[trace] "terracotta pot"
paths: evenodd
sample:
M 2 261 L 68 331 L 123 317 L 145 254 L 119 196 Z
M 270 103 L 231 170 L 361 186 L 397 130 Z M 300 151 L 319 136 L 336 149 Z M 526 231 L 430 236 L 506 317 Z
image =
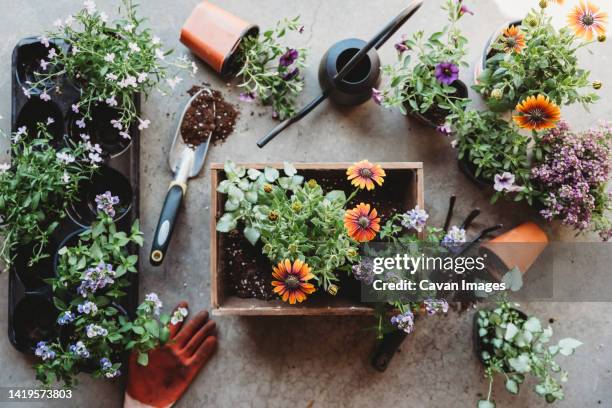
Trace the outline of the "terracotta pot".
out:
M 480 250 L 481 255 L 487 255 L 488 259 L 487 264 L 490 275 L 497 281 L 501 281 L 503 275 L 509 270 L 517 266 L 524 275 L 526 273 L 546 247 L 548 243 L 548 238 L 546 234 L 539 226 L 532 222 L 527 222 L 481 245 Z
M 237 71 L 236 62 L 236 52 L 242 39 L 246 36 L 258 35 L 259 27 L 230 13 L 225 10 L 206 1 L 204 1 L 196 6 L 186 21 L 181 30 L 180 40 L 195 54 L 222 76 L 226 77 Z

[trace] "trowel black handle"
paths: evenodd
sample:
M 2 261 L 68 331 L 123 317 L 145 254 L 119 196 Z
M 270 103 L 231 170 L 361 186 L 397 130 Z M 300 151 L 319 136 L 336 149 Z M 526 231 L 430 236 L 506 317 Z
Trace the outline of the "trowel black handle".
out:
M 184 194 L 184 187 L 178 184 L 173 184 L 169 189 L 166 196 L 154 236 L 150 256 L 150 263 L 154 266 L 159 266 L 165 258 L 175 225 L 178 213 Z
M 384 334 L 382 341 L 379 344 L 372 357 L 371 364 L 377 371 L 384 372 L 387 368 L 389 363 L 406 337 L 408 333 L 398 330 Z

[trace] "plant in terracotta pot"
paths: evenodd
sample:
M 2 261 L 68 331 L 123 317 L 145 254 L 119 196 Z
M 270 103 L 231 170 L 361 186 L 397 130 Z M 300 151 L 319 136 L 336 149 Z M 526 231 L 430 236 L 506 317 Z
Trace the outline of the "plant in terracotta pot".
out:
M 478 357 L 485 367 L 485 374 L 489 380 L 489 387 L 486 399 L 478 401 L 478 408 L 493 408 L 497 406 L 492 399 L 492 386 L 496 374 L 504 374 L 506 389 L 512 394 L 518 394 L 520 387 L 530 373 L 539 381 L 534 388 L 535 393 L 550 403 L 565 398 L 561 383 L 567 381 L 567 373 L 561 369 L 555 359 L 558 355 L 569 356 L 583 343 L 573 338 L 564 338 L 554 345 L 547 345 L 553 335 L 551 326 L 545 328 L 537 317 L 527 315 L 517 309 L 518 305 L 501 300 L 494 309 L 482 309 L 476 313 L 474 324 L 474 342 Z
M 541 193 L 540 199 L 544 207 L 540 212 L 546 220 L 560 219 L 563 223 L 579 232 L 592 230 L 599 233 L 602 239 L 609 240 L 612 236 L 612 222 L 610 216 L 612 205 L 608 184 L 611 177 L 612 143 L 612 127 L 610 123 L 602 122 L 599 126 L 583 132 L 573 132 L 565 122 L 560 122 L 558 126 L 543 134 L 536 142 L 544 153 L 531 170 L 531 181 Z
M 594 38 L 600 41 L 605 41 L 605 32 L 606 14 L 590 2 L 581 2 L 568 17 L 570 27 L 564 27 L 557 31 L 545 11 L 548 2 L 543 1 L 540 8 L 532 11 L 520 22 L 507 26 L 491 42 L 487 47 L 483 58 L 484 68 L 477 79 L 477 85 L 473 88 L 485 97 L 490 108 L 499 112 L 511 109 L 520 101 L 529 96 L 540 94 L 546 95 L 557 105 L 567 105 L 577 102 L 586 107 L 600 98 L 596 94 L 587 90 L 592 86 L 598 90 L 601 86 L 600 82 L 590 80 L 590 72 L 580 66 L 577 53 L 592 43 Z
M 241 41 L 236 59 L 236 65 L 240 68 L 237 74 L 241 81 L 239 87 L 243 89 L 240 100 L 247 101 L 258 99 L 265 105 L 271 105 L 273 109 L 273 117 L 282 120 L 292 116 L 295 111 L 296 98 L 302 92 L 304 83 L 303 70 L 307 53 L 305 48 L 296 48 L 284 46 L 281 42 L 289 33 L 294 32 L 302 33 L 303 29 L 298 17 L 291 19 L 284 19 L 279 21 L 274 28 L 267 31 L 258 36 L 248 36 Z
M 131 0 L 121 0 L 120 18 L 111 22 L 107 14 L 99 10 L 93 1 L 87 0 L 81 10 L 63 20 L 57 20 L 53 29 L 40 38 L 41 43 L 48 48 L 48 55 L 40 61 L 40 66 L 35 76 L 37 80 L 28 82 L 23 90 L 31 98 L 37 93 L 40 100 L 49 101 L 57 90 L 56 86 L 47 89 L 46 84 L 65 74 L 81 91 L 81 98 L 71 106 L 80 127 L 84 128 L 87 121 L 95 121 L 94 113 L 101 103 L 116 111 L 111 123 L 128 140 L 130 125 L 137 125 L 141 130 L 149 126 L 150 120 L 138 116 L 138 110 L 133 97 L 137 94 L 149 95 L 154 88 L 164 92 L 174 88 L 181 80 L 176 71 L 190 67 L 195 73 L 196 65 L 182 56 L 171 62 L 168 57 L 171 51 L 165 51 L 159 38 L 153 35 L 150 28 L 144 26 L 144 20 L 136 15 L 137 9 Z M 65 45 L 58 50 L 49 44 L 51 39 Z
M 44 124 L 39 124 L 35 138 L 29 137 L 27 129 L 21 128 L 11 136 L 12 163 L 0 163 L 0 235 L 3 239 L 0 256 L 5 263 L 10 264 L 18 246 L 30 246 L 32 252 L 28 262 L 29 267 L 49 256 L 45 251 L 52 233 L 58 227 L 58 220 L 65 216 L 65 208 L 76 195 L 79 182 L 91 176 L 95 165 L 88 156 L 91 152 L 85 144 L 68 143 L 57 150 L 49 144 L 53 139 Z
M 138 255 L 130 255 L 128 247 L 132 245 L 142 246 L 143 238 L 136 221 L 129 232 L 119 231 L 112 218 L 113 203 L 103 202 L 97 220 L 91 227 L 80 234 L 76 243 L 60 248 L 56 276 L 50 280 L 53 289 L 54 303 L 59 313 L 57 320 L 60 334 L 56 340 L 39 342 L 34 353 L 43 360 L 36 366 L 37 378 L 46 386 L 62 380 L 69 388 L 76 383 L 75 376 L 82 371 L 90 372 L 96 377 L 114 378 L 120 375 L 124 354 L 133 349 L 138 353 L 138 364 L 148 365 L 148 351 L 169 339 L 168 322 L 182 320 L 186 315 L 186 311 L 178 310 L 176 316 L 159 315 L 162 304 L 157 295 L 153 293 L 148 294 L 137 310 L 134 318 L 130 318 L 121 305 L 126 295 L 125 289 L 129 286 L 129 274 L 136 273 Z
M 447 116 L 455 111 L 465 109 L 468 103 L 466 86 L 459 80 L 460 69 L 468 66 L 465 60 L 467 40 L 456 25 L 460 19 L 470 11 L 460 2 L 448 0 L 443 8 L 448 13 L 449 25 L 425 38 L 425 31 L 420 31 L 408 38 L 404 38 L 395 46 L 398 51 L 398 63 L 394 66 L 383 66 L 383 74 L 389 77 L 389 87 L 381 91 L 375 90 L 373 97 L 376 102 L 386 107 L 396 107 L 404 114 L 409 113 L 430 126 L 436 127 L 444 125 Z

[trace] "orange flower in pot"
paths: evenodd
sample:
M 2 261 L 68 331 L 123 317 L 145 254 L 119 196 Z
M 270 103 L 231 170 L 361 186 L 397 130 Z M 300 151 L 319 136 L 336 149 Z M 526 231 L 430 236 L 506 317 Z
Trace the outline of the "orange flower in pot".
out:
M 526 273 L 546 247 L 548 243 L 548 238 L 546 234 L 539 226 L 532 222 L 528 222 L 518 226 L 495 238 L 483 244 L 480 249 L 481 255 L 486 256 L 490 260 L 487 262 L 489 274 L 497 281 L 501 281 L 504 274 L 509 270 L 516 267 L 520 270 L 522 274 Z
M 204 1 L 196 6 L 186 21 L 181 30 L 180 40 L 195 54 L 222 76 L 227 77 L 237 70 L 235 64 L 237 51 L 241 41 L 246 36 L 258 35 L 259 27 L 240 18 L 219 7 Z

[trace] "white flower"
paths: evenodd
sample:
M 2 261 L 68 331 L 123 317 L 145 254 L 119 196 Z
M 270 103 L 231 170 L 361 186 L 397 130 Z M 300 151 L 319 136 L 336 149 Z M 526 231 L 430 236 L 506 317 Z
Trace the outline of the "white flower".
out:
M 187 309 L 183 307 L 179 307 L 173 314 L 170 320 L 171 324 L 175 325 L 183 321 L 184 319 L 188 314 L 188 310 Z
M 71 108 L 74 113 L 79 113 L 79 105 L 77 104 L 72 104 Z
M 132 76 L 129 76 L 124 79 L 118 82 L 118 86 L 122 88 L 125 88 L 129 86 L 137 87 L 137 80 L 136 78 Z
M 119 78 L 118 77 L 116 74 L 112 73 L 109 73 L 107 74 L 106 75 L 106 79 L 109 80 L 115 81 Z
M 69 183 L 71 178 L 70 179 L 70 175 L 66 172 L 64 172 L 62 179 L 65 184 Z
M 30 97 L 30 91 L 24 87 L 22 87 L 22 90 L 25 96 L 29 99 Z
M 115 54 L 113 53 L 107 53 L 104 57 L 104 61 L 111 63 L 114 62 L 115 56 Z
M 63 23 L 61 19 L 58 19 L 54 21 L 53 26 L 59 29 L 61 29 L 63 27 Z
M 44 48 L 49 48 L 50 44 L 50 39 L 44 36 L 40 36 L 42 37 L 39 37 L 40 42 L 46 47 Z
M 175 89 L 175 88 L 182 80 L 183 79 L 178 76 L 173 77 L 175 78 L 170 78 L 166 79 L 167 82 L 171 89 Z
M 458 143 L 459 142 L 455 139 L 456 140 L 451 141 L 451 146 L 453 149 L 456 148 L 456 147 Z
M 195 62 L 192 62 L 191 64 L 192 70 L 192 74 L 195 75 L 197 73 L 198 69 L 198 68 Z
M 140 83 L 145 82 L 147 79 L 147 73 L 139 73 L 138 75 L 137 82 Z
M 114 95 L 104 101 L 106 102 L 106 104 L 111 107 L 117 106 L 118 104 Z
M 90 0 L 86 0 L 84 3 L 84 7 L 86 10 L 88 14 L 93 15 L 96 11 L 96 5 L 94 1 Z
M 83 117 L 82 119 L 78 120 L 75 122 L 78 127 L 81 128 L 81 129 L 86 127 L 85 120 Z
M 160 311 L 163 306 L 162 302 L 161 301 L 156 293 L 150 293 L 146 295 L 145 300 L 151 303 L 153 307 L 153 311 L 155 315 L 159 315 Z
M 55 48 L 51 48 L 49 51 L 48 55 L 48 59 L 50 60 L 57 56 L 57 52 L 56 52 Z
M 46 90 L 39 96 L 40 98 L 40 99 L 46 102 L 50 101 L 51 99 L 51 97 L 47 94 Z
M 19 127 L 13 138 L 13 143 L 17 143 L 20 139 L 22 135 L 23 136 L 26 135 L 27 131 L 27 127 L 26 126 L 23 126 Z
M 70 153 L 61 152 L 57 152 L 56 155 L 57 160 L 66 164 L 69 164 L 75 161 L 75 157 L 69 154 Z
M 158 49 L 156 49 L 155 52 L 156 57 L 161 60 L 164 60 L 165 58 L 164 52 L 162 50 Z
M 139 122 L 138 129 L 140 130 L 147 129 L 151 123 L 150 120 L 146 119 L 147 120 L 143 120 L 139 118 L 138 117 Z
M 99 18 L 100 16 L 100 20 L 104 23 L 106 23 L 108 20 L 108 14 L 104 12 L 101 12 Z
M 133 42 L 130 42 L 128 45 L 131 51 L 136 52 L 136 53 L 141 51 L 137 44 Z
M 130 140 L 131 138 L 130 134 L 128 132 L 124 131 L 120 131 L 119 134 L 121 137 L 127 140 Z
M 43 59 L 41 59 L 40 64 L 41 69 L 44 71 L 48 70 L 47 69 L 47 67 L 49 63 Z
M 88 134 L 82 133 L 81 132 L 80 137 L 83 141 L 88 141 L 90 140 L 90 136 Z
M 70 27 L 75 20 L 73 16 L 71 15 L 70 15 L 66 18 L 65 23 L 65 25 L 68 27 Z
M 8 171 L 11 167 L 12 166 L 8 163 L 1 163 L 0 166 L 0 174 L 3 174 Z
M 119 129 L 117 130 L 122 130 L 123 128 L 123 126 L 120 121 L 116 120 L 117 119 L 112 119 L 110 122 L 114 128 Z
M 134 30 L 134 25 L 130 23 L 131 24 L 126 24 L 124 27 L 124 29 L 128 32 L 132 32 L 133 28 Z
M 46 123 L 47 125 L 51 125 L 51 124 L 55 123 L 55 121 L 52 117 L 48 117 Z
M 159 45 L 161 42 L 160 38 L 156 36 L 153 36 L 151 40 L 151 43 L 154 45 Z
M 90 161 L 92 164 L 99 163 L 103 161 L 101 156 L 97 153 L 89 153 L 88 158 L 89 156 Z

